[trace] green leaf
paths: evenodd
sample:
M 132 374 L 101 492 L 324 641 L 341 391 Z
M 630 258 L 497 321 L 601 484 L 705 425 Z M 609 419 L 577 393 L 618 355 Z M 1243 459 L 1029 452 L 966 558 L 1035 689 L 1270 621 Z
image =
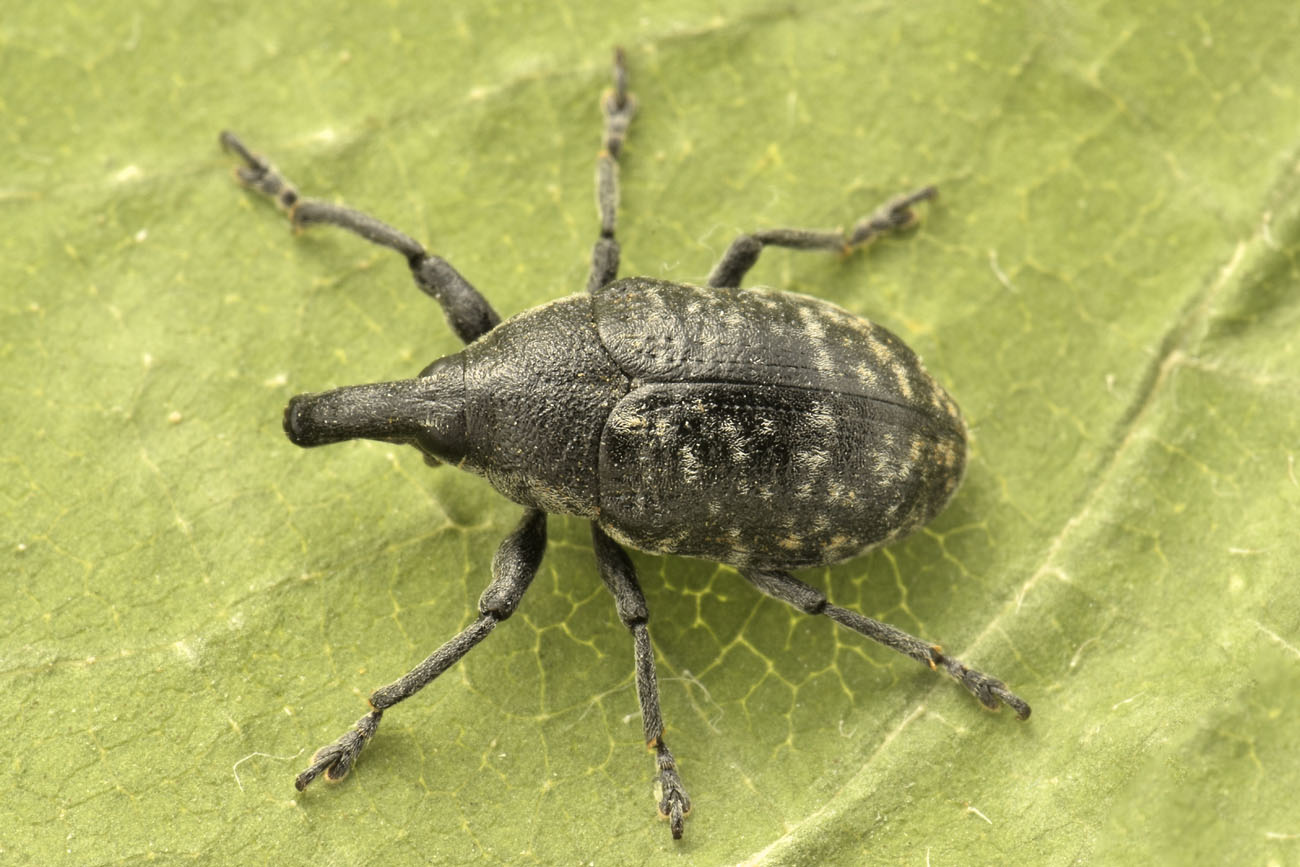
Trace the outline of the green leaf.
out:
M 673 1 L 538 9 L 517 5 L 203 4 L 14 6 L 0 23 L 0 134 L 7 170 L 0 186 L 0 338 L 6 597 L 0 640 L 0 710 L 6 719 L 0 861 L 29 864 L 170 861 L 359 864 L 494 862 L 851 864 L 1294 863 L 1300 856 L 1294 735 L 1300 710 L 1300 480 L 1300 6 L 1280 0 L 1243 4 L 810 4 Z M 595 571 L 585 524 L 557 516 L 540 576 L 515 617 L 423 694 L 391 711 L 348 781 L 295 794 L 292 776 L 366 710 L 364 698 L 471 621 L 496 546 L 520 512 L 481 481 L 377 442 L 302 452 L 283 440 L 279 415 L 292 393 L 410 375 L 458 344 L 397 257 L 330 229 L 293 237 L 280 213 L 233 183 L 216 132 L 233 128 L 312 195 L 347 201 L 401 227 L 450 260 L 507 315 L 581 289 L 596 225 L 591 182 L 611 45 L 625 44 L 639 106 L 622 163 L 623 272 L 699 282 L 735 234 L 755 227 L 844 225 L 892 195 L 933 181 L 942 191 L 917 232 L 848 258 L 770 250 L 750 280 L 823 296 L 885 324 L 914 346 L 965 409 L 974 439 L 967 481 L 946 513 L 910 540 L 806 578 L 839 602 L 918 634 L 1005 680 L 1035 707 L 1029 722 L 983 712 L 959 687 L 908 660 L 757 595 L 734 571 L 703 562 L 636 555 L 652 613 L 668 736 L 696 809 L 679 844 L 656 819 L 632 676 L 632 646 Z

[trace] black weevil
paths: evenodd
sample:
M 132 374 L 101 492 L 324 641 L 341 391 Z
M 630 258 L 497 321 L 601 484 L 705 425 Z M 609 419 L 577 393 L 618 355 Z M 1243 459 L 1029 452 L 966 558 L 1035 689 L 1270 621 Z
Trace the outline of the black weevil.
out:
M 934 197 L 933 187 L 896 199 L 846 233 L 780 229 L 742 235 L 731 244 L 702 287 L 645 278 L 617 279 L 617 161 L 636 104 L 627 90 L 624 56 L 615 53 L 615 85 L 603 95 L 604 144 L 597 161 L 597 202 L 601 225 L 585 294 L 562 298 L 502 321 L 490 305 L 455 269 L 405 234 L 357 210 L 299 196 L 289 181 L 227 131 L 220 142 L 245 162 L 236 172 L 241 183 L 273 198 L 298 228 L 325 222 L 405 255 L 419 288 L 437 300 L 466 350 L 434 362 L 413 379 L 348 387 L 293 397 L 284 414 L 284 429 L 295 445 L 314 446 L 361 438 L 414 445 L 432 465 L 443 461 L 482 475 L 500 492 L 527 508 L 522 520 L 497 551 L 477 620 L 397 681 L 371 694 L 372 710 L 339 740 L 319 750 L 295 782 L 300 791 L 321 773 L 333 781 L 346 776 L 386 710 L 425 687 L 513 613 L 538 569 L 546 544 L 547 511 L 590 519 L 598 569 L 634 642 L 637 690 L 647 744 L 656 753 L 658 807 L 678 839 L 691 804 L 664 738 L 646 603 L 624 544 L 646 551 L 704 558 L 733 566 L 761 591 L 810 614 L 819 614 L 954 677 L 990 709 L 1004 702 L 1023 720 L 1031 709 L 999 680 L 971 669 L 934 646 L 886 624 L 829 603 L 822 592 L 794 578 L 788 570 L 837 562 L 910 533 L 939 513 L 960 483 L 965 463 L 965 427 L 957 407 L 903 341 L 881 327 L 816 298 L 770 290 L 737 288 L 765 245 L 844 252 L 915 221 L 912 205 Z

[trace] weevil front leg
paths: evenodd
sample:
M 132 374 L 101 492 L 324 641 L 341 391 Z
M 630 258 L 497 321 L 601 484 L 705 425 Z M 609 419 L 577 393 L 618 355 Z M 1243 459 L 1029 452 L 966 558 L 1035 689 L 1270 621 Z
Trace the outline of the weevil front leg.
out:
M 660 815 L 668 819 L 673 839 L 681 839 L 684 828 L 684 820 L 691 808 L 691 801 L 683 786 L 675 761 L 665 742 L 653 650 L 647 626 L 648 610 L 632 564 L 626 553 L 596 524 L 592 523 L 593 542 L 599 571 L 604 582 L 613 595 L 620 620 L 633 636 L 638 696 L 647 746 L 656 753 L 658 808 Z
M 740 236 L 734 240 L 708 277 L 708 286 L 720 288 L 738 288 L 743 277 L 755 265 L 765 245 L 804 250 L 819 250 L 847 252 L 884 233 L 908 227 L 917 220 L 911 206 L 937 195 L 936 188 L 929 186 L 910 194 L 893 199 L 871 215 L 859 220 L 848 233 L 841 230 L 823 231 L 790 228 L 766 230 Z
M 352 729 L 335 742 L 320 749 L 314 754 L 310 766 L 296 777 L 295 786 L 300 792 L 323 772 L 328 781 L 339 781 L 349 773 L 362 749 L 373 736 L 385 710 L 415 694 L 464 656 L 490 633 L 497 624 L 511 616 L 537 573 L 546 545 L 546 514 L 530 508 L 517 527 L 502 543 L 495 555 L 492 566 L 493 579 L 479 599 L 479 618 L 398 680 L 375 691 L 368 700 L 373 710 L 357 722 Z
M 933 669 L 941 669 L 960 683 L 988 709 L 997 709 L 1000 703 L 1009 706 L 1020 720 L 1028 719 L 1031 712 L 1030 706 L 1007 688 L 1001 680 L 969 668 L 959 661 L 942 653 L 941 649 L 890 625 L 873 619 L 854 611 L 830 604 L 824 593 L 783 571 L 750 569 L 742 572 L 759 590 L 808 614 L 823 614 L 841 625 L 929 666 Z
M 500 323 L 500 317 L 482 295 L 445 260 L 427 252 L 423 246 L 404 233 L 361 211 L 324 201 L 301 197 L 291 183 L 262 157 L 248 149 L 239 138 L 229 131 L 223 131 L 219 138 L 223 148 L 238 155 L 245 162 L 234 171 L 240 183 L 273 199 L 280 208 L 286 211 L 295 229 L 317 224 L 334 225 L 352 232 L 371 242 L 394 250 L 406 258 L 417 286 L 439 303 L 454 332 L 468 344 Z

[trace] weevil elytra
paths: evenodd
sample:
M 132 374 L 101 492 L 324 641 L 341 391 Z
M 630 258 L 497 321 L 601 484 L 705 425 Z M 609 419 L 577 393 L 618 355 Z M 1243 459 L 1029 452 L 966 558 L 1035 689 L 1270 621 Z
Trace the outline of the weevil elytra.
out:
M 405 256 L 418 287 L 436 300 L 466 349 L 429 365 L 413 379 L 347 387 L 292 398 L 283 422 L 289 440 L 304 448 L 360 438 L 412 445 L 432 464 L 447 463 L 482 475 L 502 494 L 526 508 L 522 520 L 497 551 L 476 620 L 404 676 L 370 695 L 371 710 L 337 741 L 319 750 L 295 782 L 300 791 L 321 774 L 333 781 L 346 776 L 387 710 L 427 686 L 513 613 L 538 570 L 546 544 L 546 513 L 557 512 L 590 519 L 597 568 L 633 641 L 638 699 L 647 743 L 656 755 L 658 809 L 679 839 L 691 804 L 664 736 L 646 602 L 623 544 L 650 552 L 698 557 L 730 565 L 763 592 L 810 614 L 818 614 L 954 677 L 990 709 L 1004 702 L 1025 720 L 1031 708 L 1003 684 L 894 627 L 830 603 L 822 592 L 792 576 L 790 569 L 842 561 L 915 530 L 941 511 L 959 485 L 966 459 L 965 425 L 955 404 L 906 345 L 888 330 L 819 299 L 777 291 L 738 288 L 765 246 L 844 252 L 916 221 L 913 206 L 934 196 L 931 186 L 895 199 L 847 232 L 776 229 L 741 235 L 731 244 L 702 287 L 646 278 L 617 279 L 620 247 L 615 238 L 619 156 L 637 104 L 628 90 L 624 56 L 615 53 L 614 84 L 603 96 L 604 142 L 597 158 L 597 207 L 600 225 L 585 291 L 502 320 L 481 294 L 448 263 L 389 225 L 352 208 L 301 197 L 285 177 L 228 131 L 220 142 L 245 163 L 235 171 L 242 184 L 274 199 L 296 227 L 332 224 Z

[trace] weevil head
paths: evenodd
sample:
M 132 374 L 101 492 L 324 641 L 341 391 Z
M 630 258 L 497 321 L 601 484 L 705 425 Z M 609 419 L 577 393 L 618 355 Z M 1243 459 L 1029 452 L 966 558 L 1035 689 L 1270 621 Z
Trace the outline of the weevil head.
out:
M 430 463 L 458 463 L 465 455 L 464 380 L 463 365 L 459 356 L 451 356 L 433 363 L 413 379 L 343 387 L 326 392 L 298 395 L 291 399 L 284 413 L 284 431 L 294 444 L 304 447 L 320 446 L 360 438 L 411 445 L 419 449 Z

